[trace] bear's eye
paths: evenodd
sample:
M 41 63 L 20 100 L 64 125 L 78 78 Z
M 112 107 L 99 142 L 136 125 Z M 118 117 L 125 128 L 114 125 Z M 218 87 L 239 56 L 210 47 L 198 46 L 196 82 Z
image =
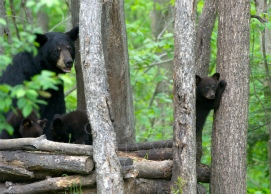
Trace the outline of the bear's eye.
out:
M 205 87 L 205 89 L 203 89 L 207 92 L 209 89 L 209 87 Z

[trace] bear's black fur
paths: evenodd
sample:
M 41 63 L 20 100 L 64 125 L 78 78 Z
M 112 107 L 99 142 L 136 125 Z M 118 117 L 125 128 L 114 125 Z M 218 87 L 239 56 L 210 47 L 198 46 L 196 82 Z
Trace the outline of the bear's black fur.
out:
M 43 134 L 43 130 L 47 122 L 47 119 L 39 120 L 32 120 L 28 118 L 27 118 L 23 120 L 20 126 L 20 133 L 23 138 L 26 137 L 38 137 L 42 135 Z
M 200 76 L 196 75 L 196 126 L 197 148 L 197 162 L 200 162 L 202 153 L 202 132 L 204 124 L 209 113 L 212 109 L 216 109 L 215 110 L 219 107 L 222 96 L 227 84 L 223 79 L 219 81 L 220 75 L 219 73 L 214 73 L 211 77 L 207 77 L 201 78 Z
M 84 111 L 81 111 L 77 110 L 63 115 L 60 115 L 56 114 L 51 125 L 51 135 L 52 141 L 62 142 L 66 143 L 70 143 L 83 144 L 92 145 L 92 141 L 91 130 L 87 115 Z
M 37 112 L 32 111 L 30 115 L 25 118 L 24 118 L 22 113 L 20 110 L 16 110 L 16 112 L 10 112 L 7 117 L 6 121 L 12 126 L 13 126 L 14 131 L 12 136 L 5 130 L 2 131 L 0 135 L 0 139 L 10 139 L 14 138 L 31 137 L 38 137 L 42 135 L 43 129 L 44 128 L 47 121 L 46 119 L 40 120 L 39 119 L 36 113 Z
M 26 80 L 30 80 L 32 76 L 41 73 L 42 70 L 49 70 L 54 72 L 58 74 L 61 73 L 65 73 L 70 71 L 72 67 L 75 55 L 74 43 L 78 36 L 79 31 L 79 27 L 75 27 L 67 33 L 51 32 L 43 34 L 37 34 L 36 40 L 39 44 L 38 51 L 37 55 L 35 56 L 31 53 L 27 52 L 23 52 L 18 54 L 14 56 L 12 64 L 7 67 L 3 74 L 0 78 L 0 85 L 5 83 L 14 86 L 18 84 L 22 84 Z M 46 118 L 50 122 L 51 122 L 55 114 L 62 114 L 66 112 L 64 97 L 63 84 L 58 85 L 58 90 L 47 90 L 51 94 L 51 98 L 44 98 L 48 105 L 39 105 L 39 113 L 42 118 Z M 46 128 L 45 130 L 46 135 L 48 135 Z M 15 102 L 13 105 L 16 106 Z

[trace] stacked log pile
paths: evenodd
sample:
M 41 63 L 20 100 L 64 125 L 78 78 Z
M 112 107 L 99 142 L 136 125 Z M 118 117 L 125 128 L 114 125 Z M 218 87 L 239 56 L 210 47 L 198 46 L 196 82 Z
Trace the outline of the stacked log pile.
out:
M 93 160 L 92 158 L 93 150 L 92 146 L 74 144 L 60 143 L 49 141 L 43 136 L 36 138 L 26 138 L 6 140 L 0 140 L 0 193 L 25 193 L 29 194 L 34 193 L 96 193 L 96 174 Z M 172 167 L 172 155 L 171 151 L 172 141 L 158 141 L 160 142 L 119 145 L 119 149 L 118 153 L 119 159 L 123 167 L 122 171 L 125 185 L 125 193 L 170 193 L 170 182 Z M 197 170 L 199 182 L 209 182 L 210 176 L 210 169 L 206 166 L 198 166 Z

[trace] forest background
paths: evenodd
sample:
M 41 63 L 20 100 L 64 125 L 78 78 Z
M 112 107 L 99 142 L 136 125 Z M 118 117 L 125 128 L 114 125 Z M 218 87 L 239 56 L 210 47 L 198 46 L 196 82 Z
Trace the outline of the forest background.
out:
M 173 105 L 172 101 L 173 95 L 173 54 L 174 50 L 173 29 L 173 10 L 174 0 L 126 0 L 124 2 L 131 80 L 136 126 L 136 142 L 172 139 L 173 133 Z M 262 45 L 261 36 L 263 31 L 271 31 L 271 11 L 269 5 L 267 14 L 257 15 L 255 2 L 251 0 L 251 15 L 256 15 L 262 18 L 251 18 L 250 41 L 250 82 L 249 119 L 247 155 L 247 193 L 270 193 L 269 178 L 268 146 L 271 109 L 270 108 L 271 102 L 270 94 L 266 80 L 270 73 L 263 63 L 271 64 L 271 52 L 264 55 L 261 49 Z M 0 25 L 8 27 L 10 36 L 0 37 L 0 72 L 11 62 L 12 55 L 26 49 L 31 50 L 35 49 L 32 43 L 35 37 L 33 33 L 44 33 L 50 31 L 57 31 L 64 32 L 71 29 L 71 25 L 68 0 L 9 0 L 5 5 L 6 19 L 0 17 Z M 37 93 L 41 89 L 47 89 L 57 83 L 57 77 L 50 73 L 46 72 L 28 83 L 14 88 L 10 88 L 6 86 L 0 86 L 0 110 L 1 114 L 10 109 L 12 97 L 19 98 L 21 106 L 26 114 L 36 107 L 35 103 L 42 103 L 37 99 L 38 94 L 49 95 L 45 93 Z M 67 111 L 76 110 L 76 82 L 74 68 L 72 73 L 60 76 L 65 83 L 66 101 Z M 205 125 L 203 133 L 203 163 L 210 165 L 211 161 L 211 146 L 212 114 L 210 114 Z M 217 20 L 216 20 L 211 39 L 211 55 L 209 73 L 214 74 L 216 67 Z M 204 4 L 204 0 L 199 0 L 197 4 L 197 16 L 200 15 Z M 4 117 L 0 114 L 0 130 L 7 127 Z M 262 22 L 263 17 L 266 22 Z M 7 94 L 11 92 L 11 97 Z M 38 82 L 42 79 L 43 83 Z M 28 11 L 32 13 L 27 15 Z

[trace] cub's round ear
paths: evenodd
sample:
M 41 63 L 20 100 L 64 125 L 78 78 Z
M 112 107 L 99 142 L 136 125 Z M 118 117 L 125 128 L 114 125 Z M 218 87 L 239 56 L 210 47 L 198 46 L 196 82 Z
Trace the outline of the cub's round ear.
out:
M 79 27 L 77 26 L 75 27 L 68 32 L 65 33 L 70 37 L 72 41 L 76 41 L 76 40 L 78 37 L 79 31 Z
M 22 127 L 31 127 L 33 125 L 33 121 L 32 121 L 29 119 L 24 119 L 22 122 Z
M 38 120 L 37 122 L 41 128 L 45 128 L 46 127 L 47 119 L 42 119 L 44 120 Z
M 36 34 L 38 33 L 35 34 L 36 36 L 35 42 L 39 43 L 39 46 L 37 47 L 42 47 L 47 41 L 48 40 L 46 36 L 42 34 Z
M 220 73 L 215 73 L 212 75 L 212 79 L 213 78 L 218 81 L 220 77 Z
M 196 75 L 196 86 L 199 84 L 202 78 L 200 76 Z

